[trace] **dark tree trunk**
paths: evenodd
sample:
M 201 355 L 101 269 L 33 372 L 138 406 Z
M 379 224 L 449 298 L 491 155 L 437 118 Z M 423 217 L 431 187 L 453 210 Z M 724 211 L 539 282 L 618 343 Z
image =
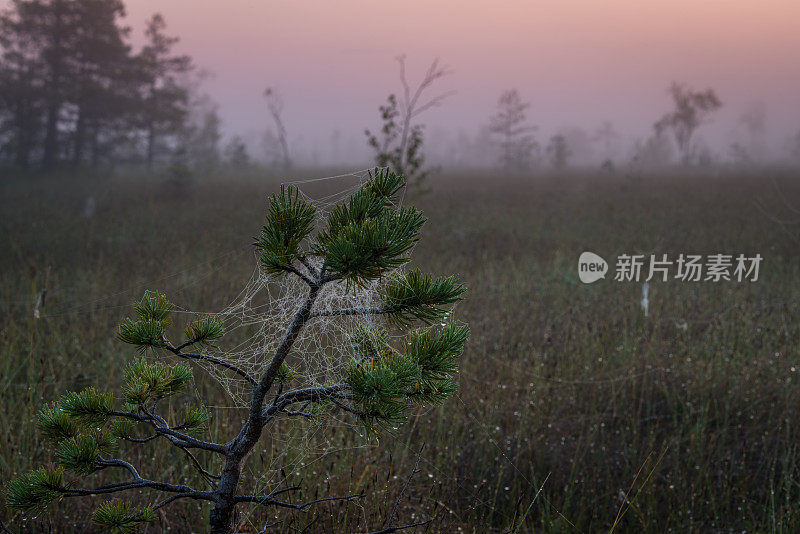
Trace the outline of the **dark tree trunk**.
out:
M 78 111 L 78 117 L 75 132 L 75 139 L 73 148 L 72 161 L 73 166 L 79 167 L 83 160 L 86 132 L 86 124 L 85 113 L 82 105 Z
M 30 152 L 29 147 L 24 145 L 22 140 L 20 138 L 19 143 L 17 149 L 15 159 L 15 165 L 23 169 L 27 169 L 29 165 L 30 161 Z
M 96 121 L 93 127 L 90 140 L 91 166 L 93 169 L 97 168 L 99 161 L 100 151 L 98 135 L 99 137 L 99 127 Z
M 62 98 L 61 93 L 63 58 L 64 53 L 62 46 L 64 35 L 64 23 L 65 7 L 63 1 L 57 0 L 54 4 L 54 18 L 51 47 L 48 61 L 50 73 L 49 83 L 47 89 L 47 100 L 46 127 L 43 151 L 42 166 L 46 169 L 53 168 L 58 158 L 59 149 L 58 126 L 62 105 Z
M 57 161 L 58 147 L 58 134 L 57 129 L 60 110 L 60 102 L 52 102 L 48 108 L 47 116 L 45 140 L 44 141 L 44 151 L 42 161 L 42 166 L 46 169 L 52 169 Z
M 24 102 L 19 102 L 17 106 L 16 129 L 17 130 L 16 139 L 15 163 L 19 168 L 27 169 L 30 163 L 30 156 L 33 144 L 35 123 L 31 116 L 29 106 Z
M 156 141 L 156 136 L 155 127 L 151 124 L 148 130 L 147 147 L 146 159 L 147 163 L 147 167 L 149 170 L 153 168 L 154 160 L 154 156 Z
M 236 504 L 235 499 L 240 477 L 241 463 L 252 450 L 263 432 L 264 418 L 262 411 L 265 398 L 275 380 L 279 369 L 289 352 L 300 331 L 310 317 L 312 308 L 321 287 L 320 282 L 311 287 L 306 301 L 295 316 L 263 377 L 253 389 L 248 419 L 236 438 L 230 443 L 226 457 L 226 462 L 218 485 L 215 491 L 216 505 L 210 516 L 210 527 L 212 534 L 228 534 L 232 526 Z
M 221 475 L 220 481 L 216 491 L 217 497 L 216 504 L 210 515 L 209 525 L 211 534 L 229 534 L 233 523 L 235 508 L 235 503 L 234 499 L 239 482 L 240 474 L 240 465 L 243 458 L 237 454 L 231 452 L 226 459 L 225 467 Z

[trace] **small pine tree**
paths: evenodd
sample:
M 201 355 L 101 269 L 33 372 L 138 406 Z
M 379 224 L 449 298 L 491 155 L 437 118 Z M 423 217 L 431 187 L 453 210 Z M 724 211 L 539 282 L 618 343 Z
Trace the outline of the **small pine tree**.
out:
M 378 169 L 351 197 L 331 210 L 325 225 L 315 233 L 316 210 L 290 186 L 271 196 L 266 221 L 255 243 L 265 270 L 275 277 L 299 277 L 307 287 L 305 297 L 261 376 L 253 376 L 230 361 L 202 354 L 202 346 L 219 343 L 225 333 L 220 320 L 206 314 L 189 323 L 179 344 L 166 335 L 174 307 L 163 294 L 147 292 L 135 307 L 135 318 L 128 318 L 119 326 L 118 339 L 141 350 L 171 355 L 174 361 L 135 358 L 126 365 L 121 396 L 91 388 L 68 393 L 40 410 L 37 423 L 43 437 L 53 445 L 55 463 L 24 474 L 6 484 L 6 505 L 29 515 L 44 513 L 53 500 L 147 489 L 168 496 L 141 509 L 115 498 L 101 503 L 90 520 L 111 531 L 132 532 L 139 524 L 157 520 L 156 511 L 182 498 L 206 501 L 211 508 L 209 530 L 215 533 L 229 533 L 237 505 L 246 504 L 304 509 L 320 501 L 353 500 L 361 495 L 318 499 L 302 504 L 288 503 L 281 495 L 299 488 L 275 489 L 269 493 L 250 495 L 240 492 L 243 461 L 259 441 L 266 427 L 281 414 L 301 413 L 320 418 L 335 410 L 344 410 L 361 421 L 368 430 L 378 432 L 402 422 L 412 405 L 440 403 L 456 390 L 457 363 L 469 334 L 468 326 L 452 322 L 447 326 L 433 328 L 449 313 L 446 307 L 461 299 L 466 288 L 453 276 L 435 279 L 416 270 L 402 273 L 396 270 L 407 262 L 426 218 L 414 207 L 398 207 L 398 199 L 405 182 L 394 173 Z M 352 359 L 341 382 L 318 387 L 290 389 L 286 359 L 301 330 L 316 318 L 363 315 L 386 318 L 386 328 L 408 333 L 402 342 L 395 345 L 387 329 L 354 338 Z M 234 436 L 220 443 L 206 437 L 210 415 L 202 406 L 187 406 L 179 418 L 159 414 L 159 401 L 182 393 L 193 379 L 193 362 L 200 360 L 242 377 L 251 385 L 247 417 Z M 191 464 L 214 488 L 206 490 L 150 479 L 124 458 L 124 446 L 142 446 L 159 438 L 186 452 Z M 329 284 L 346 284 L 350 291 L 362 291 L 365 283 L 381 279 L 380 304 L 373 308 L 331 309 L 313 307 L 322 288 Z M 120 481 L 95 487 L 80 481 L 102 470 L 120 471 Z M 218 456 L 224 468 L 213 474 L 199 464 L 192 450 Z
M 490 118 L 490 132 L 499 138 L 502 152 L 500 162 L 504 170 L 515 171 L 525 171 L 531 167 L 535 155 L 539 150 L 539 146 L 534 137 L 535 127 L 527 124 L 526 111 L 530 104 L 523 101 L 519 93 L 515 88 L 502 93 L 497 102 L 497 113 Z

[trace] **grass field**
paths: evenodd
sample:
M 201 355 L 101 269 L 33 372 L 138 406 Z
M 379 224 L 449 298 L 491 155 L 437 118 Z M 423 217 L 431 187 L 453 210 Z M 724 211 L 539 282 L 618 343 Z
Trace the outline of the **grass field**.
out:
M 305 513 L 280 511 L 277 531 L 362 532 L 380 528 L 425 442 L 420 467 L 398 509 L 400 524 L 435 517 L 428 532 L 799 532 L 800 524 L 800 251 L 793 227 L 776 224 L 800 204 L 800 176 L 788 174 L 729 175 L 701 172 L 682 176 L 613 177 L 590 174 L 506 178 L 489 172 L 436 177 L 433 193 L 416 202 L 429 218 L 413 263 L 438 275 L 458 273 L 469 287 L 468 299 L 457 307 L 457 316 L 470 324 L 473 333 L 461 365 L 459 393 L 440 408 L 419 412 L 395 435 L 366 443 L 351 427 L 341 426 L 296 440 L 332 440 L 333 453 L 297 465 L 286 477 L 303 482 L 306 497 L 365 492 L 360 504 L 323 504 Z M 263 217 L 266 196 L 277 188 L 278 178 L 258 175 L 196 180 L 192 185 L 164 184 L 159 179 L 121 173 L 114 176 L 2 179 L 0 187 L 0 477 L 3 481 L 50 458 L 32 422 L 42 402 L 90 384 L 112 389 L 121 383 L 121 367 L 135 352 L 115 339 L 115 328 L 145 289 L 159 289 L 184 308 L 221 310 L 239 291 L 255 267 L 250 245 Z M 758 282 L 651 282 L 649 317 L 640 310 L 641 283 L 614 282 L 613 275 L 590 286 L 577 281 L 577 257 L 587 249 L 610 260 L 623 253 L 761 254 L 763 261 Z M 99 501 L 62 500 L 48 516 L 26 521 L 0 508 L 0 516 L 12 531 L 74 532 Z M 202 484 L 188 469 L 181 453 L 157 443 L 130 450 L 134 462 L 151 477 Z M 207 513 L 196 503 L 172 506 L 148 532 L 202 532 Z M 229 439 L 241 413 L 214 408 L 211 432 L 221 440 Z M 268 457 L 292 458 L 292 450 L 277 450 L 270 436 L 248 466 L 256 474 Z M 212 405 L 226 405 L 223 393 L 213 381 L 198 377 L 196 395 Z M 254 533 L 275 510 L 244 510 L 239 529 Z M 46 284 L 48 296 L 39 320 L 33 318 L 34 295 Z M 306 186 L 309 193 L 323 195 L 341 186 L 331 181 Z M 85 217 L 87 198 L 94 197 L 95 214 Z M 304 171 L 296 177 L 325 176 L 330 171 Z M 148 503 L 146 493 L 130 498 Z

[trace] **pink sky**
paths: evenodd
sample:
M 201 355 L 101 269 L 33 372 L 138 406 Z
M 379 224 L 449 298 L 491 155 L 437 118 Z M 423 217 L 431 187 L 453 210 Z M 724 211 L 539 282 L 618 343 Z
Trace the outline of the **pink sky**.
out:
M 670 106 L 665 90 L 672 80 L 684 81 L 697 88 L 714 87 L 726 106 L 705 132 L 725 149 L 727 136 L 747 104 L 758 100 L 767 104 L 769 137 L 774 145 L 800 127 L 800 1 L 796 0 L 440 0 L 368 0 L 307 1 L 292 0 L 128 0 L 128 22 L 138 34 L 149 14 L 159 11 L 165 16 L 169 32 L 181 36 L 180 50 L 193 56 L 197 64 L 216 75 L 203 86 L 218 103 L 227 130 L 246 133 L 264 129 L 268 123 L 262 92 L 267 85 L 276 86 L 284 96 L 286 121 L 292 136 L 302 136 L 305 142 L 327 139 L 334 128 L 353 136 L 377 122 L 377 108 L 389 92 L 398 90 L 396 54 L 407 54 L 410 79 L 416 80 L 435 56 L 455 71 L 438 86 L 440 90 L 456 89 L 459 93 L 426 117 L 430 128 L 463 129 L 471 134 L 491 114 L 500 91 L 516 87 L 532 105 L 529 116 L 545 138 L 564 126 L 580 126 L 591 129 L 604 120 L 612 120 L 619 129 L 633 136 L 646 136 L 654 120 Z

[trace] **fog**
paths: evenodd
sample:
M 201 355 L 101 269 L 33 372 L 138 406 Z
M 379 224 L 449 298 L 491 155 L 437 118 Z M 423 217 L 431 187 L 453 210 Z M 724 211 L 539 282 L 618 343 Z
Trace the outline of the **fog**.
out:
M 152 12 L 162 11 L 172 32 L 181 37 L 180 50 L 192 55 L 198 65 L 214 74 L 203 87 L 219 104 L 225 132 L 243 132 L 251 141 L 269 124 L 261 91 L 268 85 L 279 88 L 285 100 L 285 119 L 294 151 L 323 160 L 332 157 L 331 136 L 336 129 L 350 157 L 369 157 L 362 129 L 378 125 L 377 106 L 400 89 L 395 55 L 407 54 L 410 82 L 418 80 L 433 58 L 438 57 L 454 71 L 434 89 L 458 91 L 456 95 L 423 117 L 431 140 L 430 150 L 443 158 L 459 133 L 473 137 L 493 112 L 500 92 L 515 87 L 530 104 L 528 120 L 537 127 L 540 143 L 561 130 L 580 127 L 590 133 L 604 121 L 611 121 L 622 136 L 622 147 L 650 134 L 654 123 L 671 105 L 666 89 L 671 81 L 682 81 L 697 89 L 714 88 L 725 106 L 699 133 L 720 158 L 727 157 L 732 139 L 741 132 L 740 117 L 751 106 L 762 104 L 766 112 L 764 143 L 771 158 L 784 156 L 787 137 L 800 128 L 800 37 L 800 4 L 792 1 L 588 0 L 557 2 L 380 2 L 258 2 L 252 1 L 138 0 L 128 3 L 128 21 L 137 31 Z
M 273 128 L 263 94 L 269 86 L 281 96 L 288 143 L 294 161 L 313 164 L 355 166 L 368 164 L 374 155 L 366 143 L 364 130 L 380 128 L 378 110 L 389 94 L 401 92 L 396 56 L 405 55 L 409 82 L 413 87 L 436 57 L 451 70 L 429 90 L 428 96 L 454 90 L 454 94 L 415 121 L 425 126 L 425 149 L 429 162 L 461 166 L 492 165 L 492 155 L 475 153 L 501 93 L 514 88 L 529 105 L 526 123 L 536 127 L 535 138 L 543 148 L 551 137 L 560 133 L 570 140 L 573 164 L 595 165 L 610 157 L 619 163 L 631 160 L 637 142 L 644 143 L 652 135 L 654 123 L 673 106 L 666 89 L 675 81 L 699 91 L 713 88 L 723 106 L 699 128 L 694 139 L 715 162 L 730 160 L 734 145 L 746 146 L 752 160 L 781 163 L 790 157 L 800 125 L 800 4 L 791 0 L 651 0 L 572 0 L 560 2 L 388 1 L 377 4 L 354 0 L 327 2 L 172 0 L 129 0 L 122 23 L 132 28 L 128 40 L 136 50 L 145 44 L 145 23 L 155 12 L 164 14 L 167 34 L 180 39 L 173 51 L 191 56 L 196 69 L 193 74 L 194 91 L 218 110 L 224 139 L 241 135 L 254 159 L 268 161 L 262 137 Z M 610 123 L 617 135 L 613 147 L 600 148 L 597 130 Z M 755 133 L 742 118 L 758 110 L 761 125 Z M 0 0 L 0 8 L 11 7 L 10 0 Z

